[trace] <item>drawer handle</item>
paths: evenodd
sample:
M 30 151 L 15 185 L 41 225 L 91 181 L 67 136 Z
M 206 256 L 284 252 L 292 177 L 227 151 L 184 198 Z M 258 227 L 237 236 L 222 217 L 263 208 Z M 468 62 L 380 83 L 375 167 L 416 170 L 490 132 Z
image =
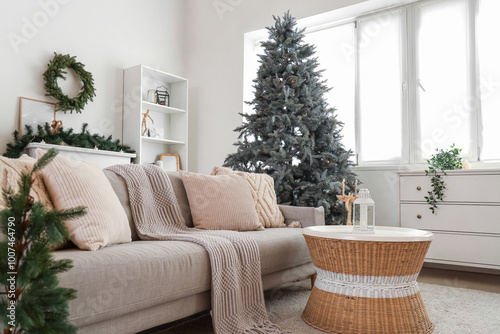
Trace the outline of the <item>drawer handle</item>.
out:
M 421 219 L 422 217 L 419 213 L 417 216 L 418 219 Z
M 421 190 L 421 187 L 419 186 L 418 185 L 416 189 L 419 191 Z

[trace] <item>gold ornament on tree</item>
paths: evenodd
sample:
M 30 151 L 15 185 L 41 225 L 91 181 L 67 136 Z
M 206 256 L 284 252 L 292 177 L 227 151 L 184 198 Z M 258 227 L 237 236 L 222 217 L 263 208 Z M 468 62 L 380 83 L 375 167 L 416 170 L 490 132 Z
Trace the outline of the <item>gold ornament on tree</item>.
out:
M 342 195 L 337 195 L 337 198 L 342 201 L 345 202 L 345 206 L 348 213 L 347 220 L 347 225 L 352 225 L 351 217 L 352 205 L 354 201 L 359 197 L 355 196 L 357 195 L 357 179 L 355 182 L 355 189 L 354 196 L 352 192 L 347 195 L 345 195 L 345 179 L 343 179 L 342 184 Z
M 149 114 L 150 110 L 148 108 L 147 112 L 142 114 L 143 115 L 142 126 L 143 129 L 142 136 L 144 136 L 148 129 L 147 126 L 147 119 L 148 117 L 151 121 L 153 125 L 154 123 L 154 121 Z

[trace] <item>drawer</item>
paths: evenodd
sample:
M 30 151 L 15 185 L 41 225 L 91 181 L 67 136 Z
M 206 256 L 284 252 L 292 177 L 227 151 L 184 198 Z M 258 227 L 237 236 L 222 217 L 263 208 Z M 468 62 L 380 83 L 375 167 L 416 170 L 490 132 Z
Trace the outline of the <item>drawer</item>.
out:
M 400 206 L 400 226 L 404 227 L 436 231 L 451 231 L 464 232 L 487 233 L 495 233 L 500 235 L 500 206 L 476 205 L 440 204 L 433 215 L 429 209 L 429 205 L 425 204 L 412 204 L 402 203 Z
M 461 234 L 442 233 L 436 232 L 427 254 L 426 260 L 441 260 L 459 262 L 464 265 L 471 264 L 478 264 L 500 266 L 500 237 L 496 236 L 488 236 Z
M 442 176 L 446 187 L 443 198 L 445 202 L 461 202 L 484 203 L 500 203 L 500 175 L 476 174 L 464 175 L 466 174 L 454 175 L 450 174 L 446 176 Z M 431 185 L 430 176 L 422 175 L 401 175 L 399 179 L 400 193 L 400 201 L 421 201 L 425 202 L 425 197 L 431 189 Z

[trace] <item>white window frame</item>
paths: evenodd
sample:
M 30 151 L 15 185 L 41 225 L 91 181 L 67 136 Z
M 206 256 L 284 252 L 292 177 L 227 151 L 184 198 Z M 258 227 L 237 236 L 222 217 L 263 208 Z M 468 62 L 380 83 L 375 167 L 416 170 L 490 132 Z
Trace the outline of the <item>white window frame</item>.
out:
M 355 129 L 357 162 L 358 166 L 388 166 L 386 165 L 396 166 L 410 163 L 409 152 L 405 144 L 408 135 L 404 130 L 408 120 L 408 95 L 405 87 L 405 83 L 407 76 L 406 65 L 407 67 L 406 46 L 407 42 L 402 32 L 400 44 L 401 45 L 400 54 L 402 61 L 400 70 L 402 78 L 401 88 L 402 92 L 400 96 L 401 112 L 401 127 L 402 131 L 401 146 L 401 155 L 399 159 L 384 160 L 368 161 L 364 161 L 362 154 L 361 119 L 360 100 L 359 53 L 360 46 L 358 35 L 356 31 L 359 22 L 363 20 L 367 20 L 385 13 L 398 13 L 401 15 L 402 29 L 406 29 L 406 6 L 401 6 L 382 10 L 357 17 L 355 21 L 355 39 L 356 51 L 355 80 Z

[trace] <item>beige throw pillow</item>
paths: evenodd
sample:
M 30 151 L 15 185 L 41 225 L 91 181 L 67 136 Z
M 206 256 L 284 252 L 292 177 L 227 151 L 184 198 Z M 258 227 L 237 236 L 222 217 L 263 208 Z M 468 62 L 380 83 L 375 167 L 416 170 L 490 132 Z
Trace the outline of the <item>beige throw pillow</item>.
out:
M 194 225 L 195 228 L 214 230 L 234 230 L 238 231 L 261 230 L 265 228 L 260 224 L 258 218 L 250 191 L 245 181 L 239 175 L 226 175 L 214 176 L 180 171 L 181 176 L 187 195 L 190 207 Z
M 260 222 L 265 228 L 286 227 L 285 221 L 284 217 L 279 208 L 274 187 L 274 179 L 270 176 L 266 174 L 239 172 L 237 172 L 225 167 L 214 167 L 211 174 L 214 175 L 224 175 L 235 174 L 245 179 L 251 191 L 252 196 L 254 200 L 255 206 Z
M 17 159 L 12 159 L 0 156 L 0 186 L 2 190 L 11 187 L 15 194 L 19 189 L 18 183 L 22 172 L 27 172 L 31 171 L 37 159 L 27 156 L 29 155 L 23 155 Z M 40 201 L 47 210 L 52 210 L 53 206 L 46 188 L 41 174 L 37 172 L 35 173 L 30 194 L 36 201 Z M 0 194 L 0 210 L 6 207 L 4 200 L 3 194 Z
M 58 154 L 48 165 L 42 169 L 42 174 L 53 203 L 58 210 L 73 208 L 79 206 L 87 207 L 86 214 L 78 218 L 66 222 L 71 241 L 80 249 L 95 251 L 108 245 L 127 242 L 131 242 L 131 232 L 128 220 L 124 210 L 118 198 L 101 169 L 94 163 L 82 161 L 73 161 Z M 45 152 L 37 148 L 36 154 L 39 159 Z

